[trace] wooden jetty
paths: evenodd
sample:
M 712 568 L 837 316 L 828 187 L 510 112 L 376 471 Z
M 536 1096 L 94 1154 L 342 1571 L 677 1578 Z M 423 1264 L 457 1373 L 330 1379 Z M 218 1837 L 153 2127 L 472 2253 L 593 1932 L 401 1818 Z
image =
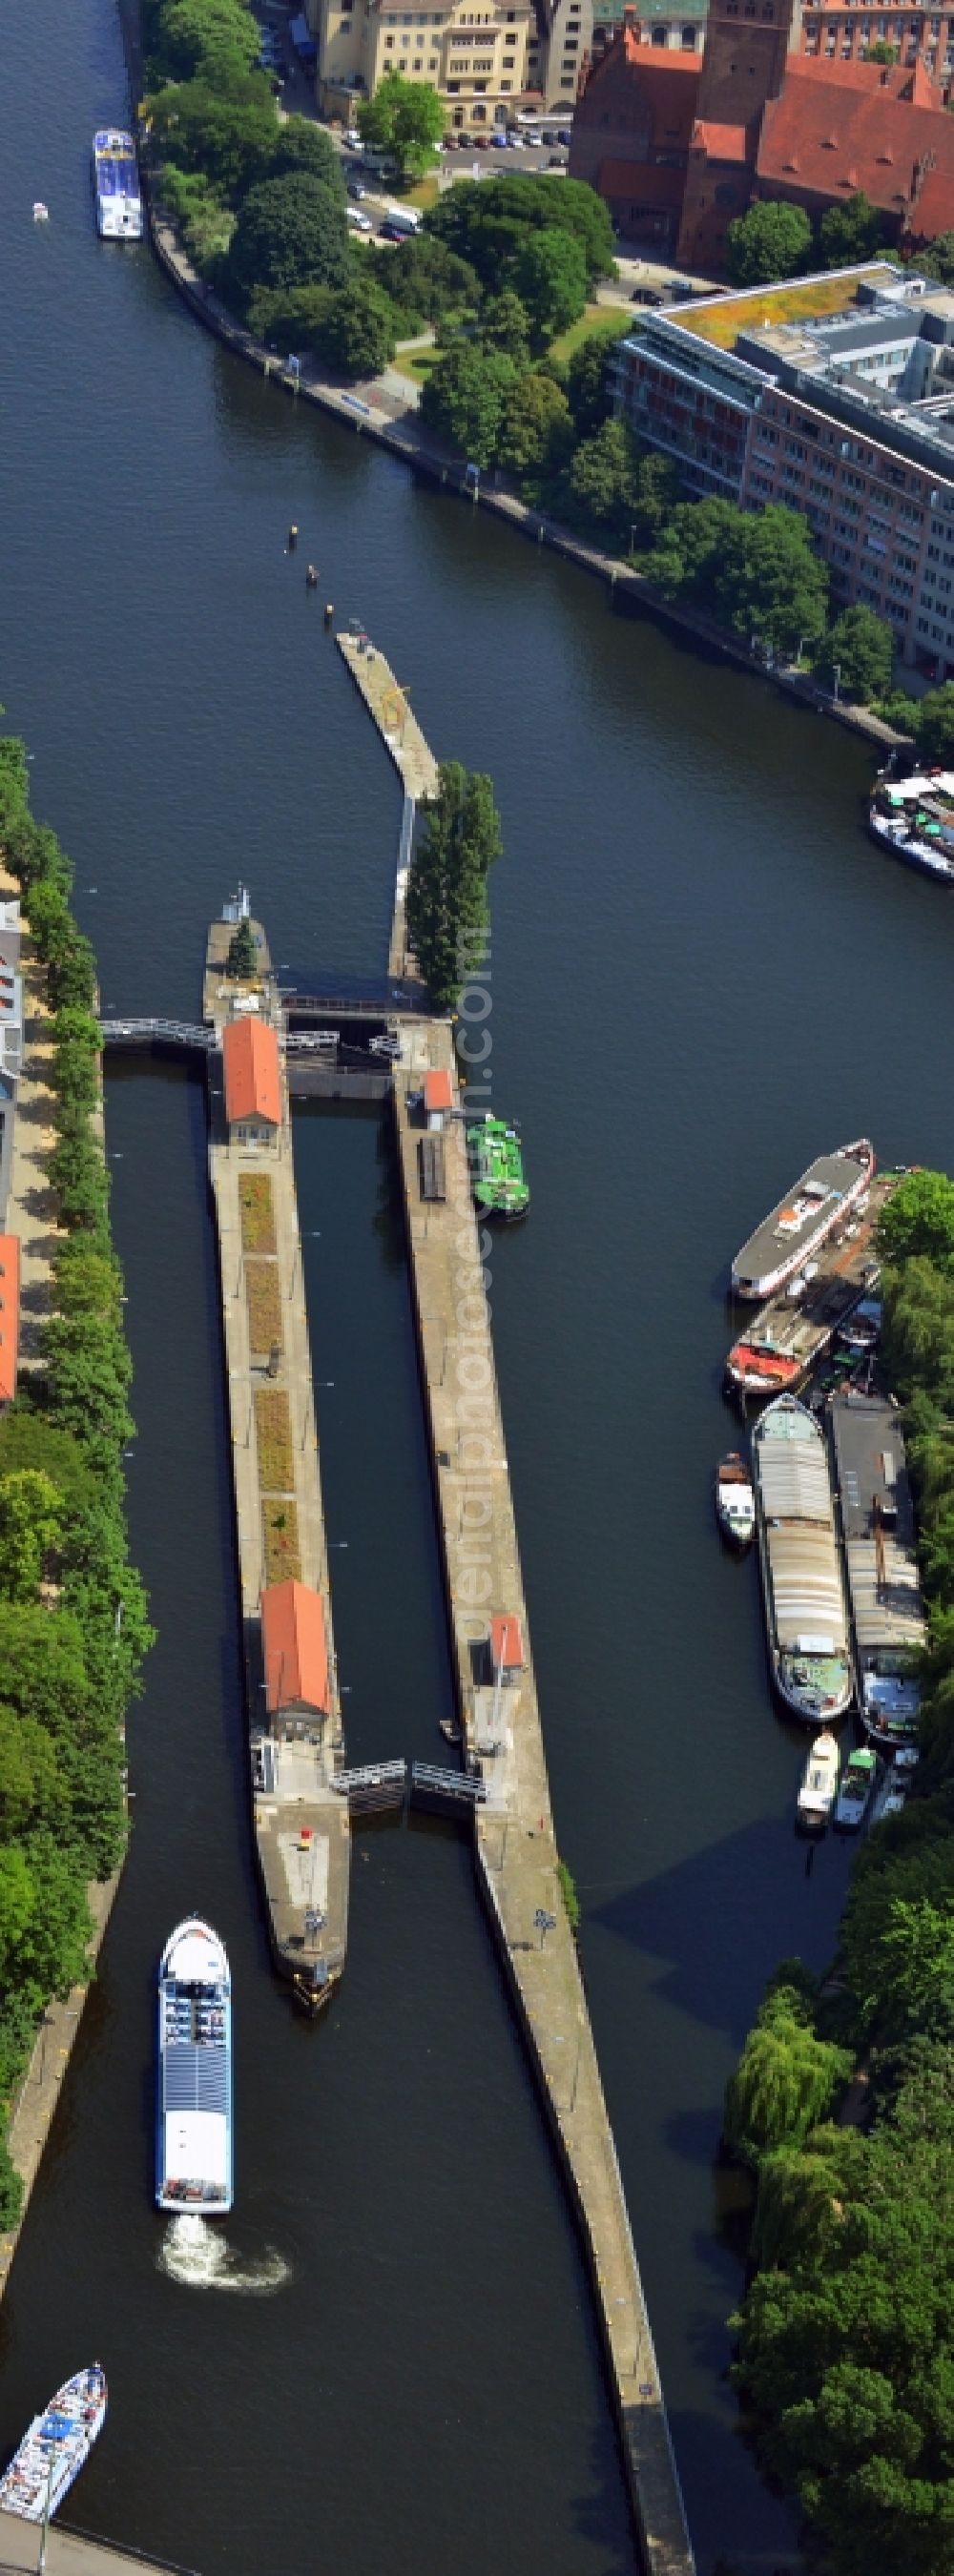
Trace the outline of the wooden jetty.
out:
M 407 944 L 405 914 L 406 892 L 418 802 L 435 795 L 438 787 L 438 764 L 409 705 L 407 690 L 401 687 L 385 658 L 359 626 L 337 634 L 336 641 L 400 775 L 404 792 L 387 972 L 402 978 L 413 972 L 413 958 Z
M 512 1995 L 535 2063 L 588 2256 L 643 2555 L 651 2576 L 691 2576 L 694 2560 L 616 2152 L 605 2104 L 577 1955 L 563 1900 L 479 1241 L 472 1200 L 450 1025 L 432 1019 L 404 1032 L 405 1063 L 396 1068 L 393 1096 L 417 1327 L 466 1771 L 482 1792 L 470 1800 L 479 1877 L 502 1953 Z M 438 1087 L 452 1103 L 439 1134 L 429 1122 L 422 1088 L 429 1070 L 445 1077 Z M 441 1147 L 440 1190 L 432 1189 L 422 1145 Z
M 221 1299 L 230 1421 L 248 1707 L 254 1836 L 276 1964 L 311 2009 L 325 2002 L 343 1969 L 346 1951 L 350 1853 L 349 1799 L 336 1785 L 344 1758 L 295 1182 L 281 1005 L 262 926 L 251 924 L 259 961 L 255 985 L 238 986 L 224 972 L 235 921 L 213 921 L 208 938 L 203 1010 L 217 1042 L 208 1055 L 211 1187 L 219 1241 Z M 293 1581 L 319 1597 L 327 1655 L 327 1707 L 290 1729 L 268 1705 L 260 1603 L 264 1590 Z M 229 1127 L 225 1113 L 222 1043 L 238 1006 L 277 1037 L 280 1091 L 277 1131 L 268 1145 Z

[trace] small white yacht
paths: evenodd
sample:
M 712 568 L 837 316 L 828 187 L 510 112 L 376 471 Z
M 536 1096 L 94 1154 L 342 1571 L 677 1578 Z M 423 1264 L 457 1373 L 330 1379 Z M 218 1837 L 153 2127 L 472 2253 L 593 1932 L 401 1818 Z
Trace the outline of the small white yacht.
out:
M 816 1736 L 807 1758 L 797 1801 L 797 1820 L 800 1827 L 809 1831 L 824 1831 L 829 1821 L 837 1790 L 839 1763 L 839 1750 L 836 1737 L 827 1728 Z
M 720 1528 L 730 1543 L 741 1551 L 751 1543 L 755 1529 L 755 1498 L 750 1472 L 739 1452 L 732 1452 L 720 1461 L 716 1473 L 715 1496 L 716 1513 Z

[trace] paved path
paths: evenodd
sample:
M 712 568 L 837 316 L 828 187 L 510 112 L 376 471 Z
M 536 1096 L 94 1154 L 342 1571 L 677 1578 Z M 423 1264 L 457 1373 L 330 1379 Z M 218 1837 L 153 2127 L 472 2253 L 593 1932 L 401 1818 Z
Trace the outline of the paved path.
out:
M 269 1489 L 269 1501 L 297 1531 L 297 1558 L 290 1570 L 322 1597 L 331 1676 L 331 1711 L 320 1741 L 269 1742 L 269 1766 L 253 1793 L 253 1821 L 273 1943 L 281 1970 L 296 1980 L 303 1973 L 326 1996 L 345 1965 L 351 1836 L 347 1803 L 330 1785 L 344 1758 L 295 1181 L 287 1084 L 282 1064 L 282 1125 L 276 1151 L 242 1147 L 229 1143 L 222 1092 L 221 1053 L 209 1060 L 210 1169 L 220 1248 L 220 1282 L 229 1403 L 249 1713 L 253 1739 L 267 1731 L 262 1690 L 260 1600 L 266 1579 L 263 1485 L 255 1397 L 277 1395 L 286 1398 L 293 1472 L 290 1485 Z M 246 1275 L 250 1258 L 274 1271 L 280 1303 L 281 1345 L 274 1371 L 251 1349 Z M 245 1174 L 269 1177 L 274 1217 L 274 1254 L 252 1254 L 243 1249 L 240 1185 Z M 221 1032 L 234 992 L 220 971 L 231 933 L 228 924 L 211 925 L 203 1010 Z M 266 1011 L 283 1035 L 281 1007 L 262 938 Z M 320 1917 L 317 1931 L 305 1923 L 315 1913 Z
M 21 960 L 24 1013 L 24 1059 L 17 1094 L 6 1223 L 9 1231 L 19 1236 L 21 1273 L 19 1372 L 30 1372 L 38 1366 L 40 1330 L 52 1311 L 52 1261 L 61 1232 L 57 1222 L 56 1199 L 48 1178 L 48 1161 L 57 1139 L 54 1122 L 55 1101 L 47 1079 L 52 1050 L 48 1032 L 49 1015 L 45 971 L 37 958 L 32 938 L 24 925 Z M 19 882 L 0 865 L 0 899 L 19 896 Z
M 46 2555 L 47 2576 L 121 2576 L 124 2569 L 131 2576 L 146 2576 L 170 2563 L 153 2561 L 137 2553 L 130 2553 L 77 2533 L 67 2532 L 54 2521 L 48 2533 Z M 40 2531 L 17 2516 L 0 2511 L 0 2576 L 32 2576 L 36 2570 L 40 2543 Z M 172 2576 L 188 2576 L 188 2571 L 174 2570 Z
M 401 777 L 404 796 L 388 957 L 388 975 L 405 979 L 416 972 L 413 955 L 408 946 L 406 927 L 406 897 L 417 804 L 437 794 L 439 786 L 438 764 L 409 705 L 408 692 L 400 686 L 384 656 L 365 636 L 339 632 L 335 639 Z
M 460 1118 L 444 1128 L 446 1200 L 424 1203 L 420 1189 L 421 1112 L 413 1104 L 426 1063 L 455 1067 L 450 1024 L 431 1021 L 403 1031 L 405 1062 L 396 1072 L 394 1099 L 421 1359 L 466 1756 L 484 1774 L 488 1801 L 476 1818 L 477 1862 L 520 2017 L 533 2051 L 588 2252 L 643 2550 L 651 2576 L 689 2576 L 694 2564 L 641 2283 L 573 1939 L 559 1888 L 556 1844 L 481 1260 Z M 526 1657 L 518 1677 L 494 1693 L 487 1649 L 490 1619 L 499 1613 L 519 1618 Z

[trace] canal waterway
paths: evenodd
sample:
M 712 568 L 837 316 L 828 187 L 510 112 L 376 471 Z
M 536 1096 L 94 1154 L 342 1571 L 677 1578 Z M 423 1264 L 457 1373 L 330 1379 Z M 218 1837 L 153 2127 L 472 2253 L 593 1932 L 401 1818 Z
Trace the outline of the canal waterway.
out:
M 558 1831 L 580 1887 L 587 1987 L 699 2559 L 771 2569 L 795 2541 L 737 2433 L 725 2321 L 740 2287 L 728 2189 L 715 2164 L 722 2087 L 769 1968 L 795 1948 L 819 1964 L 829 1951 L 849 1859 L 830 1841 L 809 1875 L 790 1826 L 801 1748 L 769 1704 L 754 1566 L 726 1562 L 711 1526 L 711 1466 L 730 1436 L 719 1390 L 729 1255 L 813 1151 L 867 1128 L 885 1159 L 950 1160 L 950 902 L 873 851 L 859 822 L 869 756 L 825 722 L 610 610 L 598 586 L 413 482 L 398 464 L 272 393 L 205 338 L 142 250 L 97 245 L 87 184 L 89 135 L 125 103 L 112 0 L 42 20 L 27 0 L 7 0 L 0 217 L 6 291 L 0 460 L 0 697 L 34 753 L 34 799 L 76 858 L 79 913 L 98 946 L 106 1007 L 195 1012 L 207 917 L 244 876 L 280 963 L 325 975 L 384 962 L 398 821 L 396 781 L 320 619 L 325 597 L 380 640 L 437 752 L 492 771 L 504 822 L 489 989 L 494 1099 L 524 1122 L 532 1218 L 496 1249 L 491 1301 Z M 193 2567 L 475 2576 L 489 2561 L 522 2576 L 616 2576 L 633 2563 L 627 2510 L 577 2247 L 459 1839 L 438 1829 L 380 1827 L 356 1838 L 348 1976 L 319 2029 L 300 2024 L 270 1979 L 247 1841 L 228 1470 L 200 1085 L 173 1072 L 123 1070 L 109 1080 L 108 1135 L 136 1374 L 130 1520 L 161 1635 L 130 1730 L 134 1844 L 45 2166 L 0 2313 L 0 2437 L 7 2442 L 61 2373 L 98 2351 L 111 2376 L 111 2424 L 73 2501 L 77 2521 Z M 373 1116 L 296 1112 L 296 1156 L 349 1749 L 437 1754 L 450 1687 L 401 1242 L 384 1126 Z M 237 1984 L 238 2203 L 216 2277 L 199 2287 L 188 2248 L 169 2270 L 151 2200 L 151 1973 L 169 1922 L 199 1903 L 229 1941 Z

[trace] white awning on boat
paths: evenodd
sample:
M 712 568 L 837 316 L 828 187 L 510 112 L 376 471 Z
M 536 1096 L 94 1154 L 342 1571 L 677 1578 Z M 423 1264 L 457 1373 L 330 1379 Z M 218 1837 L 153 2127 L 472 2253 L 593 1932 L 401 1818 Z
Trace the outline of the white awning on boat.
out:
M 227 2181 L 227 2122 L 223 2115 L 196 2111 L 174 2111 L 165 2116 L 165 2182 L 196 2182 L 224 2186 Z

